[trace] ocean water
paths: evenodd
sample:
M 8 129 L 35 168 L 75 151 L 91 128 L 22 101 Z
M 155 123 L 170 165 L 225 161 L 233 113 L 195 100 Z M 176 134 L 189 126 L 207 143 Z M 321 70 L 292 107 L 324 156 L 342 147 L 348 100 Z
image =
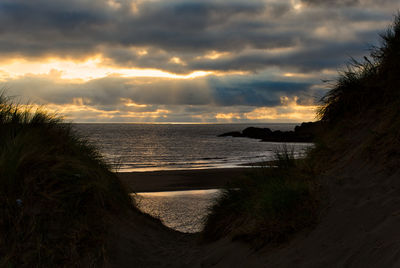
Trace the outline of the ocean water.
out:
M 73 124 L 77 132 L 99 148 L 101 153 L 116 171 L 144 171 L 211 168 L 236 167 L 242 164 L 269 160 L 273 158 L 274 153 L 283 145 L 279 143 L 262 142 L 258 140 L 245 138 L 216 137 L 220 134 L 232 131 L 240 131 L 250 126 L 267 127 L 273 130 L 293 130 L 296 124 Z M 303 143 L 293 143 L 288 145 L 296 154 L 300 154 L 311 144 Z
M 271 160 L 277 150 L 283 149 L 281 143 L 264 142 L 254 139 L 226 137 L 216 137 L 220 134 L 232 131 L 240 131 L 250 126 L 267 127 L 273 130 L 293 130 L 296 124 L 154 124 L 73 124 L 75 130 L 100 149 L 100 151 L 107 161 L 112 164 L 116 171 L 147 171 L 162 170 L 237 167 L 243 164 Z M 208 209 L 220 194 L 220 190 L 206 190 L 143 193 L 133 194 L 138 206 L 142 211 L 158 218 L 168 227 L 181 232 L 190 233 L 200 232 L 204 225 L 204 219 L 208 213 Z M 311 144 L 307 143 L 291 143 L 286 145 L 299 157 Z

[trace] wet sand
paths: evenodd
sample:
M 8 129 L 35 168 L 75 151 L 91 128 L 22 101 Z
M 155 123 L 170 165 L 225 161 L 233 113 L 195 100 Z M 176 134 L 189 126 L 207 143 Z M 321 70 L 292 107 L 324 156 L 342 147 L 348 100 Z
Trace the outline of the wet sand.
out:
M 155 171 L 147 172 L 123 172 L 117 173 L 120 179 L 129 187 L 132 192 L 150 192 L 165 191 L 188 190 L 211 189 L 224 187 L 228 182 L 244 176 L 251 171 L 251 168 L 220 168 L 218 169 L 208 169 L 186 170 Z

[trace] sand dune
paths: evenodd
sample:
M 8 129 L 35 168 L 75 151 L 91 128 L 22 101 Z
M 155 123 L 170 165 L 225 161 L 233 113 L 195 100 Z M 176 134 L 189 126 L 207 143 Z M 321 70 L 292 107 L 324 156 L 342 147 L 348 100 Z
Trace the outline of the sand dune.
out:
M 251 267 L 400 267 L 400 190 L 400 173 L 398 172 L 388 177 L 377 167 L 373 170 L 364 168 L 364 163 L 355 162 L 338 169 L 338 165 L 322 177 L 323 190 L 327 197 L 323 202 L 320 221 L 316 228 L 300 234 L 288 244 L 281 245 L 277 248 L 267 247 L 255 252 L 247 244 L 232 241 L 226 238 L 211 244 L 202 244 L 199 235 L 182 234 L 168 229 L 149 217 L 133 212 L 130 219 L 116 219 L 111 239 L 113 256 L 109 262 L 110 267 Z M 172 189 L 175 183 L 185 181 L 182 185 L 209 188 L 221 185 L 231 176 L 243 174 L 244 169 L 224 170 L 175 171 L 141 174 L 137 179 L 146 179 L 142 189 L 148 191 L 153 190 L 147 187 L 156 181 L 154 190 Z M 123 174 L 122 178 L 126 181 L 137 174 Z M 161 187 L 161 178 L 164 186 Z

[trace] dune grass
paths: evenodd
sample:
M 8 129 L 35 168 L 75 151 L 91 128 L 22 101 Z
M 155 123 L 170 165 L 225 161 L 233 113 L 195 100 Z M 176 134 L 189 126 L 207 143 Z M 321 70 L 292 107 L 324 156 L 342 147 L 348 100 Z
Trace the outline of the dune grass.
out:
M 364 57 L 364 60 L 359 62 L 352 60 L 346 71 L 342 72 L 336 82 L 322 100 L 322 104 L 317 114 L 327 130 L 324 134 L 324 144 L 335 154 L 342 155 L 347 151 L 355 153 L 357 147 L 357 152 L 363 155 L 365 161 L 370 161 L 373 165 L 388 166 L 390 162 L 392 167 L 386 169 L 394 171 L 399 164 L 398 158 L 400 147 L 399 128 L 400 114 L 400 14 L 399 12 L 387 30 L 380 35 L 381 39 L 380 45 L 372 48 L 369 57 Z
M 84 267 L 97 266 L 104 262 L 104 254 L 106 229 L 106 216 L 132 207 L 132 201 L 125 189 L 94 147 L 90 146 L 87 141 L 76 136 L 70 125 L 65 123 L 58 117 L 39 110 L 26 109 L 13 103 L 2 94 L 0 98 L 0 267 Z
M 107 227 L 107 217 L 132 207 L 132 201 L 127 192 L 96 150 L 84 140 L 76 136 L 70 126 L 57 117 L 38 110 L 28 110 L 13 103 L 0 94 L 0 267 L 82 267 L 101 266 L 104 262 Z M 369 144 L 363 145 L 375 161 L 378 157 L 386 161 L 393 161 L 393 169 L 397 171 L 400 142 L 399 134 L 400 98 L 400 16 L 397 15 L 392 26 L 382 36 L 382 45 L 372 49 L 370 57 L 361 62 L 353 60 L 346 70 L 342 72 L 333 87 L 323 99 L 318 114 L 325 127 L 332 129 L 332 124 L 340 125 L 328 143 L 325 137 L 305 159 L 294 159 L 293 154 L 286 150 L 278 153 L 273 166 L 252 170 L 245 179 L 227 187 L 209 214 L 203 234 L 205 239 L 212 240 L 226 236 L 251 242 L 255 247 L 286 241 L 296 233 L 311 227 L 317 222 L 319 202 L 318 168 L 327 164 L 319 156 L 330 154 L 332 148 L 338 145 L 337 140 L 344 140 L 339 136 L 349 131 L 349 127 L 359 128 L 360 118 L 375 114 L 374 128 L 368 129 Z M 388 158 L 381 157 L 382 148 L 387 148 L 385 152 Z M 359 146 L 358 140 L 348 144 Z M 342 124 L 345 119 L 351 123 Z M 372 118 L 365 118 L 370 123 Z
M 330 91 L 323 97 L 321 106 L 318 112 L 320 120 L 327 123 L 334 123 L 341 122 L 347 118 L 353 118 L 358 115 L 362 116 L 373 109 L 379 111 L 378 109 L 389 110 L 384 106 L 388 104 L 395 107 L 400 104 L 400 92 L 399 88 L 400 82 L 400 13 L 395 18 L 393 24 L 381 35 L 381 44 L 377 47 L 373 47 L 369 57 L 364 57 L 364 61 L 359 61 L 352 59 L 348 65 L 346 70 L 342 72 Z
M 314 176 L 313 169 L 304 164 L 305 160 L 295 159 L 292 151 L 286 149 L 276 153 L 276 159 L 270 166 L 251 170 L 244 179 L 228 186 L 211 209 L 206 221 L 204 236 L 206 240 L 214 240 L 225 236 L 250 242 L 254 247 L 260 247 L 268 243 L 280 243 L 288 240 L 292 234 L 309 227 L 313 225 L 317 219 L 318 205 L 317 184 Z
M 383 162 L 387 172 L 394 172 L 398 171 L 400 140 L 399 136 L 400 100 L 400 13 L 386 32 L 381 35 L 381 45 L 372 49 L 370 55 L 361 62 L 352 59 L 346 70 L 340 73 L 339 77 L 322 100 L 318 113 L 321 129 L 315 147 L 304 159 L 296 160 L 287 150 L 277 154 L 274 166 L 255 170 L 239 183 L 229 186 L 211 209 L 205 225 L 204 237 L 209 240 L 225 237 L 247 240 L 257 245 L 286 241 L 293 234 L 310 227 L 318 220 L 319 193 L 318 176 L 329 167 L 329 163 L 343 157 L 346 151 L 350 151 L 350 159 L 354 159 L 356 151 L 363 161 L 372 161 L 375 165 L 379 162 Z

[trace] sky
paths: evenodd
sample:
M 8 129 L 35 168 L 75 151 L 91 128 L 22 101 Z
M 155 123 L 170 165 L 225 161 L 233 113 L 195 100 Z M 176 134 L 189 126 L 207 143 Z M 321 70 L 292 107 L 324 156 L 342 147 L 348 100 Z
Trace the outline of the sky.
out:
M 72 122 L 214 122 L 224 123 L 293 122 L 313 121 L 319 100 L 327 91 L 334 80 L 351 57 L 359 59 L 368 54 L 371 47 L 380 43 L 379 36 L 389 26 L 399 9 L 398 0 L 249 0 L 245 1 L 227 0 L 68 0 L 0 0 L 0 88 L 20 102 L 40 105 Z

